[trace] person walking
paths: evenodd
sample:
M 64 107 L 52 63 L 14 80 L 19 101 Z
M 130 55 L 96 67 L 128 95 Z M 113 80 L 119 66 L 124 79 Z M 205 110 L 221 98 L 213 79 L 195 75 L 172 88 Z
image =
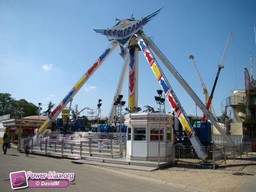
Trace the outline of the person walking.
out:
M 8 153 L 7 152 L 7 150 L 10 144 L 10 140 L 11 140 L 8 134 L 6 133 L 8 132 L 5 132 L 3 138 L 3 142 L 4 140 L 2 147 L 4 154 Z
M 25 144 L 24 149 L 25 153 L 28 158 L 29 155 L 30 150 L 29 152 L 30 149 L 29 142 L 30 140 L 30 138 L 29 136 L 26 140 L 25 138 L 25 142 L 24 146 Z

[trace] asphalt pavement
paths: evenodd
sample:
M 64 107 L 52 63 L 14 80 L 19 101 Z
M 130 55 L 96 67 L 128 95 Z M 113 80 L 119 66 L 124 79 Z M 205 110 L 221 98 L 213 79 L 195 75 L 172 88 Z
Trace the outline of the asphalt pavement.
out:
M 22 187 L 18 191 L 56 191 L 97 192 L 111 192 L 115 191 L 130 192 L 130 191 L 151 192 L 187 192 L 192 190 L 186 189 L 182 186 L 171 184 L 157 180 L 138 176 L 124 173 L 117 171 L 104 168 L 104 166 L 99 166 L 84 164 L 77 164 L 73 163 L 68 159 L 54 158 L 37 155 L 29 155 L 28 157 L 23 153 L 18 152 L 17 149 L 10 148 L 6 155 L 0 152 L 0 173 L 0 191 L 6 192 L 13 191 L 11 187 L 17 188 Z M 62 188 L 65 180 L 63 179 L 66 174 L 75 174 L 75 179 L 70 181 L 66 187 Z M 48 176 L 54 172 L 59 175 L 59 180 L 57 176 L 53 179 Z M 24 178 L 22 185 L 17 181 L 26 177 L 29 177 L 27 181 Z M 63 185 L 56 184 L 58 180 Z M 27 183 L 28 187 L 25 187 Z
M 75 160 L 56 158 L 30 154 L 28 158 L 24 153 L 17 152 L 17 149 L 10 148 L 6 155 L 0 152 L 0 191 L 8 192 L 9 191 L 13 191 L 11 187 L 11 182 L 9 174 L 14 172 L 21 171 L 36 173 L 47 173 L 55 171 L 57 173 L 74 173 L 75 177 L 75 180 L 69 182 L 69 185 L 65 188 L 51 188 L 51 186 L 39 186 L 45 188 L 33 188 L 29 186 L 25 188 L 19 189 L 19 191 L 51 191 L 58 190 L 69 191 L 104 192 L 119 190 L 123 192 L 138 191 L 142 192 L 161 191 L 175 192 L 195 191 L 184 186 L 176 184 L 163 182 L 156 180 L 144 177 L 127 175 L 127 174 L 106 169 L 104 166 L 135 169 L 143 171 L 151 171 L 155 169 L 154 167 L 136 166 L 117 163 L 105 162 L 101 158 L 101 161 L 97 160 L 95 161 Z M 256 187 L 256 175 L 254 175 L 245 180 L 234 192 L 254 192 Z
M 255 175 L 251 177 L 248 177 L 248 179 L 246 179 L 244 183 L 241 184 L 235 192 L 255 192 L 256 190 L 256 175 Z

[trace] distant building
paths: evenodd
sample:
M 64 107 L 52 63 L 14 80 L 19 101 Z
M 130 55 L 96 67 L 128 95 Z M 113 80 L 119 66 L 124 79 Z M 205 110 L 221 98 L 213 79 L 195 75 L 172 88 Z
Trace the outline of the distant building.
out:
M 243 90 L 234 90 L 231 95 L 227 98 L 226 102 L 225 111 L 226 112 L 229 117 L 229 121 L 227 123 L 226 121 L 227 133 L 232 136 L 236 136 L 241 138 L 240 141 L 243 142 L 250 142 L 252 146 L 252 150 L 256 152 L 256 79 L 255 81 L 253 75 L 248 72 L 247 68 L 244 69 L 245 83 L 245 89 Z M 231 116 L 227 113 L 227 109 L 231 109 Z
M 34 134 L 35 130 L 36 129 L 37 129 L 44 123 L 47 118 L 47 116 L 28 116 L 21 119 L 9 119 L 2 121 L 2 123 L 6 130 L 11 136 L 12 140 L 13 143 L 17 143 L 19 137 L 26 137 Z M 51 128 L 50 126 L 49 128 Z
M 3 141 L 2 139 L 5 131 L 5 127 L 3 125 L 2 121 L 7 120 L 5 119 L 10 119 L 10 114 L 6 114 L 8 115 L 4 115 L 0 116 L 0 143 L 4 142 Z

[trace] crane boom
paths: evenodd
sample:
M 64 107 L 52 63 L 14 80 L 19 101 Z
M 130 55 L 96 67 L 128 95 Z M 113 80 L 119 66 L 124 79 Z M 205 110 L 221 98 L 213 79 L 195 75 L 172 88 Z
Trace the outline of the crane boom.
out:
M 221 58 L 220 61 L 219 66 L 218 64 L 218 69 L 215 79 L 212 90 L 211 91 L 209 98 L 206 104 L 206 108 L 208 109 L 210 108 L 213 97 L 213 96 L 216 86 L 219 76 L 220 73 L 222 68 L 224 68 L 224 61 L 226 57 L 227 51 L 229 47 L 231 36 L 232 38 L 232 32 L 230 32 L 228 38 L 228 39 Z M 206 121 L 206 116 L 204 113 L 202 120 L 202 121 Z
M 196 63 L 194 59 L 194 57 L 195 56 L 191 55 L 190 54 L 189 59 L 191 59 L 197 72 L 199 79 L 200 80 L 204 95 L 205 95 L 205 104 L 206 104 L 209 98 L 209 96 L 208 91 L 204 82 L 202 79 L 201 75 L 200 74 Z

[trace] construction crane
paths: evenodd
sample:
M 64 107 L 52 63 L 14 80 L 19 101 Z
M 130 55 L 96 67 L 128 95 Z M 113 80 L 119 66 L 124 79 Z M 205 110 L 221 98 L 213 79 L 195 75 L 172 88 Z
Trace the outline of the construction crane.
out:
M 193 63 L 198 75 L 199 79 L 200 80 L 204 95 L 205 95 L 205 103 L 206 105 L 209 98 L 208 90 L 207 89 L 205 85 L 204 81 L 203 81 L 198 69 L 197 65 L 195 61 L 195 59 L 193 55 L 190 55 L 189 57 L 190 61 L 191 59 Z
M 226 57 L 227 51 L 229 47 L 231 36 L 232 38 L 232 32 L 230 32 L 228 38 L 227 42 L 220 60 L 220 63 L 218 65 L 218 69 L 215 79 L 210 95 L 208 100 L 206 104 L 206 108 L 208 109 L 210 108 L 213 97 L 213 96 L 216 86 L 219 76 L 220 73 L 222 68 L 224 68 L 224 61 Z M 205 114 L 204 113 L 202 120 L 202 121 L 206 121 L 206 119 L 207 119 Z
M 251 78 L 250 78 L 252 82 L 254 79 L 254 71 L 253 66 L 254 68 L 253 63 L 253 56 L 251 51 L 249 56 L 250 60 L 250 68 Z

